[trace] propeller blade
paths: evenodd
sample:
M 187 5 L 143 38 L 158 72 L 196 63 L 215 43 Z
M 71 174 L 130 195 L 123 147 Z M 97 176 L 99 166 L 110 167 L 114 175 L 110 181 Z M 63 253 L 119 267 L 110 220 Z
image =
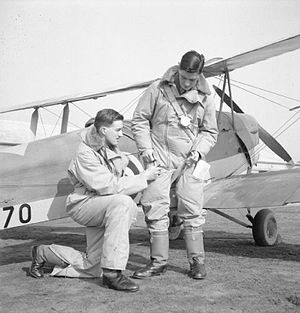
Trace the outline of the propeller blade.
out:
M 259 131 L 259 138 L 276 154 L 285 161 L 293 163 L 292 158 L 288 153 L 274 137 L 270 134 L 259 124 L 258 123 Z M 237 104 L 233 101 L 232 100 L 233 110 L 237 113 L 244 113 Z M 231 107 L 231 103 L 230 98 L 225 92 L 224 95 L 224 102 L 230 107 Z M 213 85 L 214 88 L 217 94 L 221 97 L 222 97 L 223 91 L 219 88 L 217 86 Z
M 244 113 L 236 103 L 232 100 L 233 108 L 234 112 L 239 113 Z M 225 92 L 224 94 L 224 101 L 230 108 L 231 106 L 230 98 Z M 218 95 L 219 95 L 220 98 L 222 98 L 223 91 L 219 88 L 217 86 L 213 85 L 213 87 Z
M 284 148 L 280 145 L 278 141 L 261 126 L 258 123 L 259 129 L 259 138 L 275 153 L 285 161 L 288 162 L 292 162 L 292 158 Z

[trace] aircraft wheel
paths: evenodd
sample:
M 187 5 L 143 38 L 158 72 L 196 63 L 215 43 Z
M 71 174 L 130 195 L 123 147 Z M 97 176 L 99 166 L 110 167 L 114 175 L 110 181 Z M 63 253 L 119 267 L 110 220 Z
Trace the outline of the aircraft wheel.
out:
M 262 209 L 255 215 L 253 225 L 252 231 L 253 237 L 257 245 L 262 246 L 272 246 L 276 244 L 278 235 L 277 224 L 274 214 L 271 210 L 267 209 Z

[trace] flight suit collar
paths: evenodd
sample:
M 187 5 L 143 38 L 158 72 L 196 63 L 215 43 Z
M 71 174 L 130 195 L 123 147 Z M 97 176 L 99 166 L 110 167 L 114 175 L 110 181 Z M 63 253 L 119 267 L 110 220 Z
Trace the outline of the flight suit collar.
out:
M 87 128 L 82 137 L 84 142 L 95 151 L 99 151 L 101 147 L 105 146 L 104 145 L 104 141 L 100 136 L 97 131 L 94 125 L 91 125 L 91 126 Z
M 99 152 L 106 160 L 109 164 L 113 164 L 113 168 L 110 169 L 115 173 L 115 175 L 119 177 L 123 176 L 126 166 L 126 164 L 125 157 L 117 147 L 114 148 L 114 150 L 110 149 L 108 146 L 104 145 L 100 148 Z
M 118 147 L 110 148 L 105 144 L 103 139 L 101 138 L 95 128 L 92 124 L 86 131 L 83 135 L 83 142 L 91 148 L 97 152 L 108 162 L 108 166 L 113 173 L 119 177 L 123 175 L 126 165 L 126 161 L 125 157 L 121 152 Z
M 161 79 L 161 83 L 163 83 L 167 82 L 172 85 L 175 84 L 175 75 L 178 71 L 180 66 L 176 65 L 168 69 Z M 197 85 L 195 90 L 199 91 L 203 94 L 206 95 L 210 95 L 211 93 L 209 86 L 203 74 L 201 74 Z M 188 91 L 186 94 L 189 93 Z
M 107 157 L 108 160 L 115 158 L 119 156 L 120 156 L 120 151 L 118 147 L 114 147 L 113 149 L 109 148 L 105 143 L 103 138 L 101 138 L 93 124 L 89 127 L 88 127 L 84 135 L 83 136 L 83 141 L 90 147 L 94 150 L 97 151 L 103 151 Z
M 119 149 L 115 148 L 116 149 L 112 150 L 106 146 L 102 146 L 104 147 L 102 148 L 106 150 L 106 155 L 108 160 L 111 160 L 116 158 L 120 158 L 121 156 Z

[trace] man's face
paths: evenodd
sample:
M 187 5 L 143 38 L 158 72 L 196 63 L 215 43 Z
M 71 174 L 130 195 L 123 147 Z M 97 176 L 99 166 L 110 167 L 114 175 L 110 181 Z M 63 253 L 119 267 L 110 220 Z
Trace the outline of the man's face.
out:
M 179 81 L 181 89 L 188 91 L 194 88 L 196 85 L 200 76 L 200 74 L 196 73 L 191 73 L 187 72 L 184 70 L 179 69 Z
M 110 146 L 118 146 L 120 137 L 124 136 L 123 135 L 122 131 L 123 127 L 123 121 L 121 120 L 117 120 L 112 123 L 111 126 L 107 127 L 102 127 L 102 131 L 104 135 L 106 144 Z

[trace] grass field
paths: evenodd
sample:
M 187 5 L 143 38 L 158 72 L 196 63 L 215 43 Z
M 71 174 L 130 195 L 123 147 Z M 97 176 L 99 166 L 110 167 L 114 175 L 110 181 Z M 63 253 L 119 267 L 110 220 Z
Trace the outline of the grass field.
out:
M 129 312 L 181 312 L 185 313 L 196 312 L 210 312 L 214 313 L 241 312 L 300 312 L 300 207 L 275 209 L 281 240 L 275 247 L 259 247 L 254 244 L 250 230 L 226 220 L 212 213 L 208 213 L 205 228 L 206 265 L 208 274 L 207 279 L 200 281 L 190 279 L 187 275 L 188 264 L 183 240 L 179 239 L 170 243 L 169 269 L 165 275 L 140 281 L 140 291 L 133 294 L 118 292 L 104 288 L 100 279 L 74 279 L 46 277 L 39 280 L 29 277 L 27 273 L 31 263 L 29 250 L 32 245 L 53 243 L 72 246 L 77 249 L 84 251 L 85 245 L 84 229 L 68 219 L 54 221 L 0 231 L 0 313 L 39 312 L 43 313 L 58 312 Z M 139 212 L 137 221 L 130 232 L 131 252 L 126 273 L 129 275 L 148 261 L 149 248 L 147 231 L 143 219 L 143 213 Z M 242 211 L 233 210 L 229 213 L 242 219 Z

